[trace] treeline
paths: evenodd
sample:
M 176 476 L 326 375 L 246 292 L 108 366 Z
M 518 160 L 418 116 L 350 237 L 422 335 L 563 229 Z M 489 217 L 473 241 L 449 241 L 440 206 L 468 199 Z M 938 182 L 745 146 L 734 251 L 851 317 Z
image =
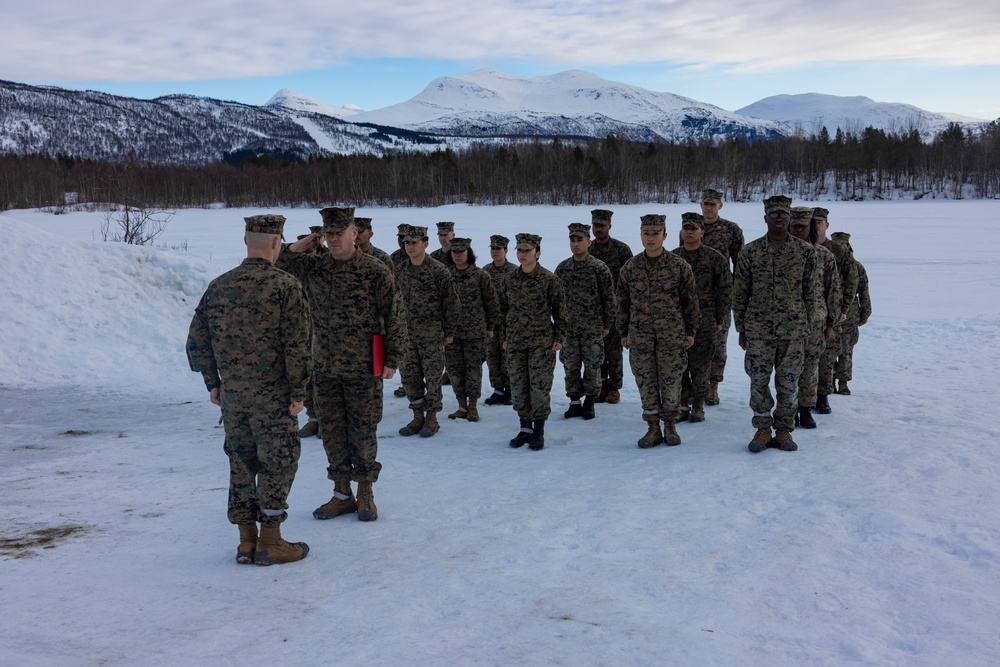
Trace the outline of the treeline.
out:
M 601 140 L 510 140 L 504 145 L 476 145 L 460 151 L 444 150 L 379 157 L 368 155 L 313 157 L 303 162 L 270 155 L 245 156 L 201 167 L 82 160 L 66 157 L 0 155 L 0 209 L 64 206 L 69 192 L 78 203 L 105 202 L 163 208 L 198 207 L 221 204 L 231 207 L 321 206 L 339 203 L 361 206 L 433 206 L 463 202 L 488 205 L 677 203 L 695 199 L 706 185 L 723 190 L 730 201 L 751 201 L 768 194 L 785 193 L 800 199 L 888 199 L 904 197 L 1000 198 L 1000 120 L 975 134 L 954 123 L 930 142 L 924 142 L 916 130 L 898 133 L 868 128 L 857 134 L 838 130 L 831 138 L 825 128 L 817 135 L 751 142 L 742 139 L 691 142 L 684 144 L 631 142 L 614 136 Z

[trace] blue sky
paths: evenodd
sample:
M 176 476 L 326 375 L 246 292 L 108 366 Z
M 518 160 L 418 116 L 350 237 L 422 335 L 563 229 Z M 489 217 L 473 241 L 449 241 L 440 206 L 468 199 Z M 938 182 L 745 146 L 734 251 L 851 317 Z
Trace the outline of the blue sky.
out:
M 607 78 L 653 90 L 671 92 L 734 110 L 771 95 L 814 92 L 912 104 L 930 111 L 957 113 L 991 120 L 1000 117 L 1000 3 L 977 0 L 947 7 L 938 0 L 888 1 L 879 4 L 857 0 L 747 2 L 721 0 L 711 5 L 695 0 L 544 1 L 500 0 L 489 2 L 370 0 L 366 3 L 313 0 L 287 0 L 281 5 L 254 0 L 178 0 L 150 5 L 122 0 L 93 0 L 87 4 L 47 0 L 30 3 L 0 0 L 8 35 L 0 60 L 0 78 L 27 83 L 96 89 L 141 98 L 181 92 L 261 105 L 283 87 L 334 105 L 375 109 L 410 99 L 434 78 L 489 67 L 525 77 L 581 68 Z

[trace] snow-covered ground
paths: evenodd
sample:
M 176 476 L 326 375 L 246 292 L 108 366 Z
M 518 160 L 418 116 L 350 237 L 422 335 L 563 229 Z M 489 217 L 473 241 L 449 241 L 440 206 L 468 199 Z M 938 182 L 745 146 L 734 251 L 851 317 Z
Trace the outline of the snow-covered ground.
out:
M 995 665 L 1000 654 L 1000 465 L 994 452 L 1000 432 L 993 417 L 1000 370 L 1000 202 L 923 202 L 831 203 L 831 231 L 846 230 L 871 279 L 874 315 L 861 333 L 851 397 L 831 396 L 833 415 L 817 416 L 818 430 L 796 432 L 799 452 L 746 452 L 752 429 L 742 354 L 731 335 L 727 378 L 704 424 L 681 424 L 682 447 L 639 450 L 634 443 L 645 431 L 630 373 L 619 406 L 599 405 L 595 421 L 563 420 L 562 367 L 557 367 L 545 450 L 509 449 L 518 421 L 508 407 L 484 407 L 480 424 L 450 422 L 430 440 L 395 435 L 410 415 L 387 382 L 379 458 L 384 468 L 375 493 L 380 519 L 367 525 L 350 516 L 315 522 L 310 512 L 332 495 L 320 441 L 306 439 L 283 534 L 312 548 L 303 562 L 267 568 L 235 565 L 236 530 L 225 519 L 228 472 L 217 415 L 198 377 L 187 370 L 183 347 L 191 312 L 208 281 L 242 259 L 242 217 L 260 210 L 183 210 L 169 224 L 160 250 L 99 243 L 100 214 L 15 211 L 0 214 L 0 237 L 7 246 L 0 268 L 0 479 L 6 510 L 0 526 L 0 665 L 351 664 L 382 665 Z M 543 265 L 552 268 L 569 254 L 565 224 L 589 220 L 588 207 L 453 207 L 438 209 L 365 209 L 374 218 L 376 246 L 392 251 L 396 224 L 454 220 L 485 262 L 490 233 L 541 232 Z M 638 217 L 649 212 L 667 213 L 674 241 L 685 206 L 617 206 L 612 233 L 638 249 Z M 749 241 L 765 231 L 760 204 L 726 204 L 722 214 L 740 223 Z M 314 210 L 285 210 L 289 238 L 320 222 Z M 446 410 L 456 404 L 446 386 Z

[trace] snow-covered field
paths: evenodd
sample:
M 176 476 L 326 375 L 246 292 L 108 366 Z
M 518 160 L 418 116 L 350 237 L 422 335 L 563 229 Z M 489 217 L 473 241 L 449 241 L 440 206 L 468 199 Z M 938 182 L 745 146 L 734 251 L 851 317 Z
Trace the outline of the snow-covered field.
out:
M 681 424 L 682 447 L 639 450 L 634 443 L 644 433 L 634 383 L 628 371 L 621 405 L 599 405 L 595 422 L 563 421 L 562 367 L 558 365 L 545 450 L 508 448 L 518 422 L 510 407 L 484 407 L 480 424 L 450 422 L 430 440 L 397 436 L 410 411 L 386 389 L 379 458 L 385 467 L 375 490 L 379 521 L 361 524 L 353 515 L 321 523 L 310 512 L 332 495 L 320 441 L 306 439 L 283 534 L 312 548 L 301 563 L 265 568 L 235 564 L 236 530 L 225 518 L 228 471 L 218 419 L 198 376 L 187 370 L 183 347 L 192 310 L 209 280 L 242 259 L 242 217 L 260 210 L 184 210 L 169 224 L 162 242 L 187 251 L 101 244 L 99 214 L 12 211 L 0 214 L 0 313 L 0 479 L 5 511 L 0 527 L 0 665 L 354 664 L 377 665 L 996 665 L 1000 651 L 1000 477 L 995 414 L 1000 368 L 1000 201 L 921 202 L 831 203 L 831 231 L 846 230 L 871 279 L 874 313 L 856 350 L 853 396 L 831 396 L 833 415 L 817 416 L 818 430 L 796 432 L 799 452 L 746 452 L 752 429 L 742 354 L 731 335 L 727 378 L 704 424 Z M 542 264 L 550 268 L 569 255 L 565 224 L 589 220 L 588 207 L 453 207 L 438 209 L 365 209 L 374 219 L 377 246 L 392 251 L 396 224 L 454 220 L 485 262 L 490 233 L 538 232 L 544 236 Z M 613 233 L 638 249 L 638 217 L 647 212 L 667 213 L 674 242 L 684 206 L 616 206 Z M 727 204 L 721 214 L 742 224 L 748 241 L 764 233 L 761 204 Z M 315 210 L 284 210 L 290 238 L 320 221 Z M 456 404 L 446 386 L 446 410 Z

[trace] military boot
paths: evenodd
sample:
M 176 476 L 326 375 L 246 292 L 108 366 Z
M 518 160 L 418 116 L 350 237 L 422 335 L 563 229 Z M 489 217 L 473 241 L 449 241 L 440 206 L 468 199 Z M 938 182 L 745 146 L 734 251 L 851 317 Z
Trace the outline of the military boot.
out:
M 421 437 L 426 438 L 432 436 L 438 432 L 440 427 L 436 415 L 436 411 L 428 410 L 422 427 L 419 432 Z
M 302 559 L 309 553 L 309 546 L 302 542 L 291 543 L 284 540 L 280 533 L 280 524 L 262 524 L 260 528 L 260 534 L 257 541 L 254 557 L 255 564 L 264 566 L 281 563 L 294 562 Z
M 758 453 L 771 446 L 772 444 L 772 438 L 771 429 L 767 427 L 758 428 L 758 429 L 748 446 L 749 451 L 753 453 Z
M 358 485 L 357 503 L 358 511 L 358 520 L 367 522 L 374 521 L 378 518 L 377 509 L 373 497 L 372 480 L 359 480 Z
M 477 403 L 478 399 L 474 398 L 468 398 L 468 408 L 467 417 L 466 417 L 469 422 L 477 422 L 480 420 L 480 416 L 478 412 Z
M 334 496 L 328 502 L 316 509 L 313 513 L 314 518 L 322 520 L 331 519 L 346 513 L 352 513 L 357 510 L 357 506 L 355 498 L 352 492 L 350 480 L 335 480 Z
M 786 429 L 777 429 L 772 445 L 772 446 L 782 450 L 783 451 L 795 451 L 798 449 L 797 445 L 792 438 L 791 432 Z
M 805 406 L 800 406 L 796 415 L 795 421 L 796 425 L 800 425 L 804 428 L 809 429 L 813 429 L 817 427 L 817 424 L 812 416 L 810 407 Z
M 705 413 L 704 408 L 705 402 L 701 399 L 695 399 L 689 416 L 689 421 L 692 423 L 703 422 L 705 419 Z
M 595 397 L 591 396 L 588 396 L 584 399 L 582 419 L 587 420 L 593 419 L 596 417 L 595 408 Z
M 401 387 L 397 387 L 393 392 L 393 395 L 397 397 L 404 397 L 406 396 L 406 392 L 404 387 L 400 386 Z
M 512 395 L 512 391 L 509 387 L 504 390 L 503 399 L 503 404 L 508 406 L 513 405 Z
M 583 416 L 583 409 L 579 397 L 571 398 L 571 402 L 567 410 L 564 414 L 564 418 L 567 419 Z
M 675 422 L 671 421 L 665 421 L 663 429 L 664 443 L 668 446 L 676 446 L 681 444 L 681 439 L 676 430 Z
M 466 398 L 458 398 L 458 409 L 454 412 L 448 415 L 448 419 L 466 419 L 468 416 L 468 404 Z
M 828 396 L 824 394 L 819 394 L 821 395 L 817 395 L 817 400 L 815 409 L 817 413 L 822 414 L 830 414 L 832 411 L 828 401 Z
M 306 438 L 316 436 L 319 431 L 319 425 L 317 420 L 309 420 L 298 432 L 299 438 Z
M 520 420 L 520 430 L 516 436 L 509 443 L 512 448 L 518 448 L 528 443 L 531 439 L 533 432 L 532 426 L 530 420 L 522 418 Z
M 238 524 L 240 540 L 236 557 L 236 562 L 242 564 L 250 564 L 254 562 L 254 554 L 258 537 L 256 523 Z
M 544 429 L 545 419 L 540 419 L 533 422 L 533 428 L 530 440 L 529 448 L 532 450 L 541 450 L 544 446 Z
M 608 393 L 606 397 L 605 402 L 609 404 L 618 404 L 620 401 L 620 393 L 618 389 L 609 389 Z
M 709 395 L 705 400 L 705 404 L 711 406 L 719 405 L 720 401 L 718 393 L 718 382 L 713 381 L 710 385 L 710 391 Z
M 848 386 L 848 381 L 843 379 L 838 380 L 838 387 L 836 393 L 839 395 L 851 395 L 851 392 Z
M 647 432 L 637 443 L 639 448 L 651 448 L 663 443 L 663 437 L 661 433 L 658 420 L 647 420 L 648 424 L 648 428 Z
M 679 415 L 677 421 L 681 422 L 690 420 L 690 411 L 691 409 L 689 405 L 682 403 L 679 407 Z
M 414 408 L 412 409 L 414 417 L 408 424 L 399 430 L 399 434 L 403 436 L 411 436 L 419 433 L 425 422 L 425 419 L 423 410 L 418 408 Z
M 504 391 L 500 389 L 495 389 L 493 394 L 488 397 L 484 400 L 484 404 L 488 406 L 503 404 L 504 398 Z
M 602 387 L 596 400 L 597 403 L 605 403 L 606 401 L 609 390 L 609 385 L 605 382 Z

